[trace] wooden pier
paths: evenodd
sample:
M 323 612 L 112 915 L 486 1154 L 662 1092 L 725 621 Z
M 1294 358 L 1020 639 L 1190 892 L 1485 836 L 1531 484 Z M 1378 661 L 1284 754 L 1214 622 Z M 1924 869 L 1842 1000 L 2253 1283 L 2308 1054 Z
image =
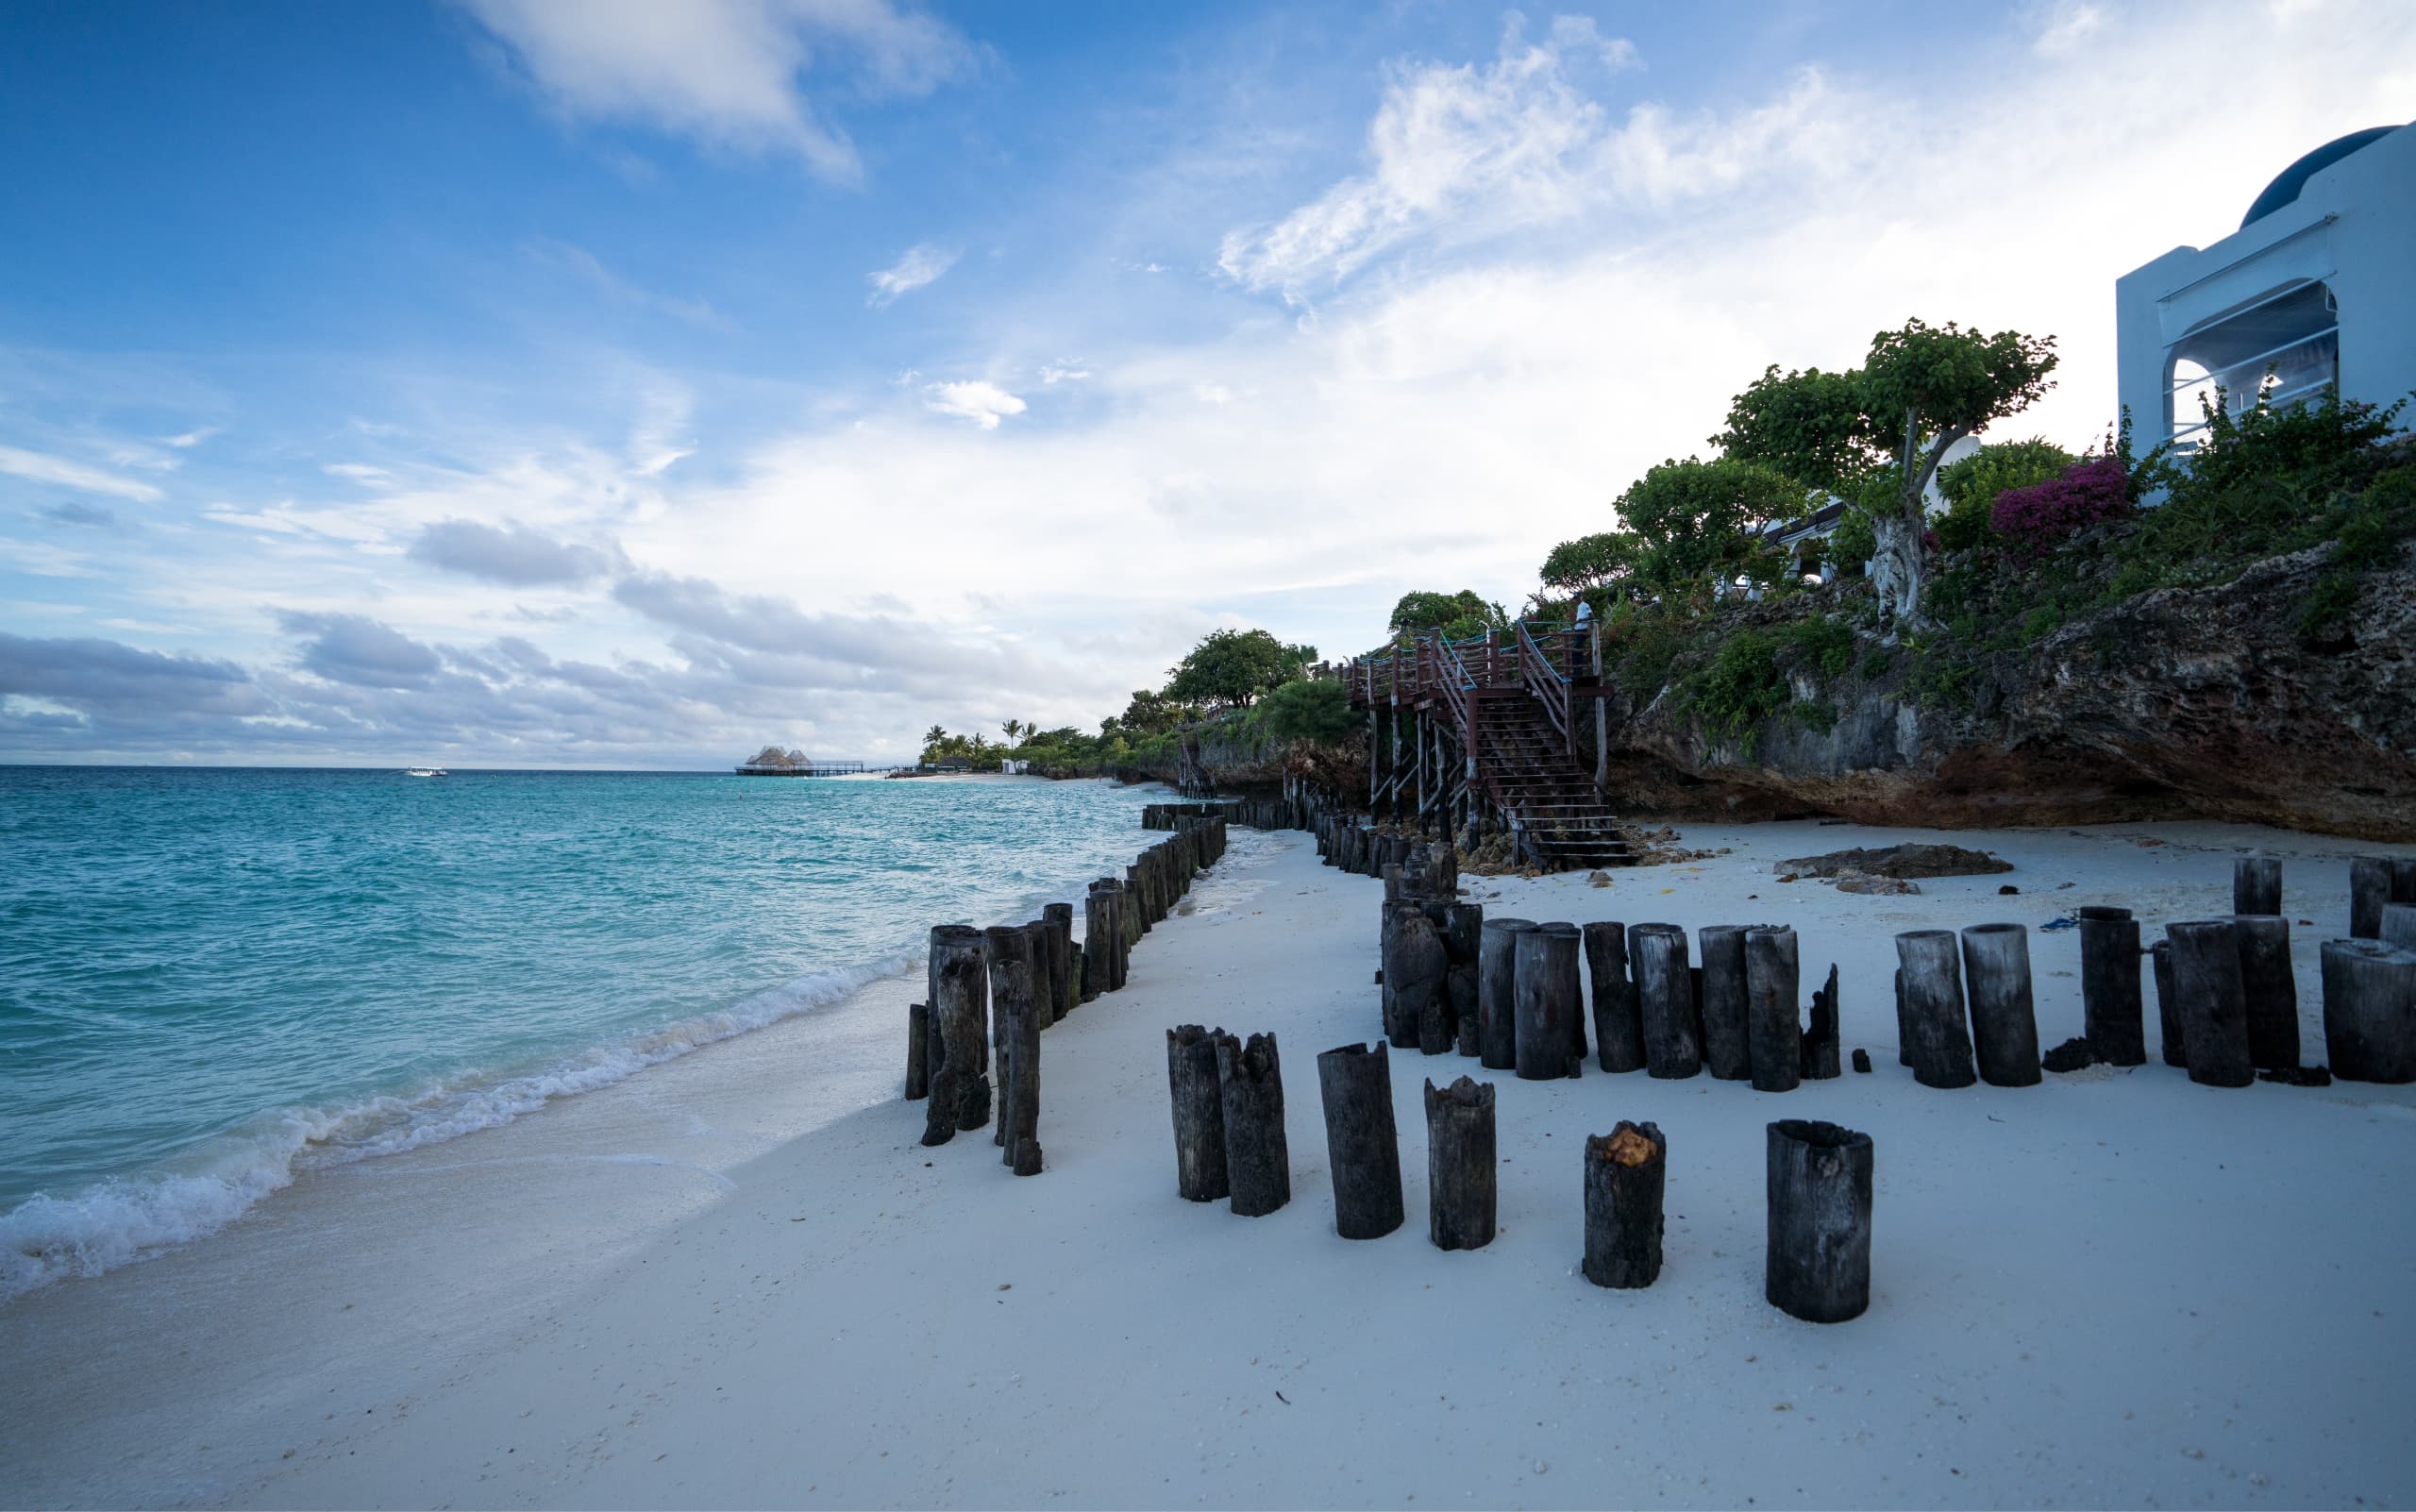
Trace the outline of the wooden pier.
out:
M 737 775 L 755 777 L 834 777 L 861 775 L 888 769 L 859 761 L 809 761 L 795 763 L 747 763 L 737 765 L 734 770 Z

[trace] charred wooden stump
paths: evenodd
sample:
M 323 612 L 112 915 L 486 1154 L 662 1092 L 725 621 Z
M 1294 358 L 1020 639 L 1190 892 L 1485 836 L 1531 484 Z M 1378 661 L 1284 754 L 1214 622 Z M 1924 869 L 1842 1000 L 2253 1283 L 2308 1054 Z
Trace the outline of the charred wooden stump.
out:
M 1346 1239 L 1373 1239 L 1393 1232 L 1404 1220 L 1397 1134 L 1394 1117 L 1387 1048 L 1380 1043 L 1371 1050 L 1364 1043 L 1340 1047 L 1318 1055 L 1318 1069 L 1336 1211 L 1336 1232 Z
M 1789 1315 L 1813 1323 L 1841 1322 L 1860 1316 L 1869 1306 L 1872 1203 L 1873 1148 L 1870 1136 L 1828 1122 L 1787 1119 L 1767 1126 L 1767 1225 L 1766 1300 Z
M 1073 906 L 1068 902 L 1054 902 L 1044 906 L 1043 915 L 1051 929 L 1049 948 L 1051 992 L 1050 1022 L 1063 1018 L 1077 1006 L 1079 996 L 1073 955 L 1072 924 Z
M 1515 950 L 1514 1054 L 1517 1077 L 1526 1080 L 1557 1079 L 1569 1076 L 1572 1064 L 1569 1025 L 1578 1016 L 1580 932 L 1567 924 L 1546 924 L 1518 933 Z
M 1684 929 L 1670 924 L 1647 923 L 1629 928 L 1628 949 L 1638 1003 L 1648 1074 L 1653 1079 L 1684 1079 L 1699 1074 L 1701 1065 L 1692 973 L 1686 958 L 1687 943 Z
M 1752 1076 L 1749 1021 L 1746 949 L 1746 926 L 1716 925 L 1703 927 L 1697 935 L 1702 975 L 1702 1057 L 1705 1068 L 1717 1080 L 1741 1080 Z
M 2236 916 L 2232 920 L 2241 976 L 2248 1043 L 2252 1064 L 2261 1069 L 2290 1069 L 2300 1065 L 2300 1040 L 2297 992 L 2290 951 L 2289 920 L 2278 916 Z
M 2043 1080 L 2038 1040 L 2026 927 L 2019 924 L 2000 923 L 1969 927 L 1960 932 L 1972 1037 L 1980 1077 L 1992 1086 L 2014 1087 L 2036 1085 Z
M 1823 987 L 1814 992 L 1809 1014 L 1809 1021 L 1801 1042 L 1801 1076 L 1805 1080 L 1830 1080 L 1841 1076 L 1838 971 L 1833 963 Z
M 2279 916 L 2282 912 L 2282 864 L 2279 859 L 2264 857 L 2243 857 L 2235 859 L 2233 887 L 2234 914 L 2244 916 Z
M 1002 1059 L 998 1135 L 1003 1162 L 1020 1174 L 1038 1173 L 1039 1056 L 1039 1005 L 1032 952 L 1034 932 L 1030 926 L 994 926 L 984 932 L 995 1026 Z
M 2139 1066 L 2146 1061 L 2140 985 L 2140 929 L 2128 908 L 2087 906 L 2078 909 L 2085 1036 L 2098 1058 L 2115 1066 Z
M 1744 938 L 1749 1068 L 1755 1090 L 1777 1093 L 1793 1090 L 1800 1084 L 1803 1037 L 1800 1012 L 1800 967 L 1798 939 L 1791 928 L 1767 927 L 1749 930 Z
M 1209 1201 L 1226 1197 L 1230 1189 L 1216 1037 L 1200 1025 L 1183 1025 L 1166 1031 L 1169 1082 L 1180 1195 L 1188 1201 Z
M 1482 1248 L 1493 1239 L 1496 1228 L 1496 1153 L 1495 1086 L 1463 1076 L 1439 1091 L 1431 1079 L 1424 1083 L 1424 1102 L 1430 1140 L 1430 1238 L 1436 1248 L 1447 1251 Z
M 906 1100 L 921 1100 L 929 1095 L 930 1009 L 928 1003 L 914 1003 L 909 1006 L 908 1016 L 909 1038 L 904 1093 Z
M 1920 1084 L 1941 1089 L 1957 1089 L 1974 1084 L 1973 1051 L 1969 1032 L 1957 935 L 1942 929 L 1899 932 L 1896 936 L 1903 1023 L 1909 1061 Z
M 1481 1066 L 1493 1069 L 1515 1069 L 1516 1064 L 1517 938 L 1537 927 L 1532 920 L 1495 916 L 1482 924 L 1479 974 L 1479 1050 Z
M 1626 1289 L 1648 1287 L 1657 1279 L 1663 1265 L 1666 1141 L 1655 1124 L 1619 1120 L 1611 1135 L 1589 1135 L 1585 1144 L 1585 1245 L 1582 1268 L 1586 1278 L 1599 1286 Z
M 926 1131 L 922 1142 L 929 1147 L 947 1143 L 957 1133 L 982 1129 L 990 1121 L 991 1087 L 988 1075 L 987 976 L 982 932 L 971 927 L 948 925 L 931 931 L 933 1000 L 931 1013 L 939 1029 L 939 1052 L 931 1066 Z
M 1644 1068 L 1645 1058 L 1641 1025 L 1634 985 L 1629 981 L 1625 928 L 1619 922 L 1596 921 L 1583 926 L 1582 936 L 1587 965 L 1599 1065 L 1606 1072 L 1624 1072 Z
M 2249 1045 L 2244 984 L 2235 930 L 2229 919 L 2173 923 L 2167 931 L 2172 949 L 2172 973 L 2178 999 L 2190 1081 L 2208 1086 L 2243 1087 L 2254 1084 L 2256 1070 Z
M 1217 1082 L 1220 1094 L 1232 1213 L 1245 1218 L 1271 1214 L 1286 1204 L 1291 1194 L 1281 1070 L 1275 1036 L 1270 1033 L 1253 1033 L 1246 1043 L 1220 1032 L 1214 1039 Z
M 2325 1041 L 2331 1074 L 2341 1079 L 2381 1084 L 2405 1084 L 2416 1080 L 2416 950 L 2373 939 L 2325 941 L 2321 949 Z
M 2188 1065 L 2185 1032 L 2178 992 L 2174 983 L 2172 966 L 2171 940 L 2156 941 L 2149 951 L 2157 999 L 2160 1042 L 2160 1058 L 2166 1066 L 2187 1069 Z

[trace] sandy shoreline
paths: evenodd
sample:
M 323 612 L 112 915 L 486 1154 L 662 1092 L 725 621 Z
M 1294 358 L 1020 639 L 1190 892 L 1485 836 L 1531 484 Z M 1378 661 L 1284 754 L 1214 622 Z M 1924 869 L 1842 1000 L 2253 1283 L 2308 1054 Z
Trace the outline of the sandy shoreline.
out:
M 2228 825 L 2129 826 L 1951 836 L 1790 824 L 1685 832 L 1717 860 L 1618 873 L 1616 884 L 1468 878 L 1489 910 L 1537 918 L 1794 923 L 1808 978 L 1840 963 L 1846 1047 L 1866 1046 L 1880 1068 L 1771 1098 L 1736 1084 L 1589 1075 L 1575 1083 L 1500 1083 L 1502 1235 L 1485 1251 L 1445 1255 L 1426 1242 L 1421 1078 L 1476 1072 L 1473 1062 L 1395 1053 L 1408 1223 L 1371 1244 L 1334 1236 L 1314 1055 L 1375 1034 L 1376 883 L 1318 867 L 1305 836 L 1235 833 L 1233 852 L 1134 953 L 1132 987 L 1082 1009 L 1043 1041 L 1045 1177 L 1015 1181 L 982 1134 L 923 1151 L 921 1107 L 895 1100 L 898 1035 L 881 1028 L 814 1037 L 810 1018 L 726 1043 L 325 1195 L 279 1204 L 193 1251 L 30 1297 L 0 1316 L 0 1369 L 28 1384 L 0 1426 L 0 1494 L 11 1503 L 311 1505 L 1169 1504 L 2395 1504 L 2416 1500 L 2416 1455 L 2401 1440 L 2416 1375 L 2416 1215 L 2403 1193 L 2416 1137 L 2416 1088 L 2200 1089 L 2160 1065 L 2012 1090 L 1925 1091 L 1894 1063 L 1891 932 L 2002 918 L 2038 924 L 2087 902 L 2125 902 L 2155 922 L 2228 911 L 2229 857 L 2250 847 L 2283 855 L 2301 991 L 2309 1061 L 2322 1058 L 2313 951 L 2346 917 L 2348 843 Z M 1833 1329 L 1794 1322 L 1761 1301 L 1761 1125 L 1777 1116 L 1833 1117 L 1878 1144 L 1873 1308 Z M 1184 1020 L 1278 1033 L 1285 1064 L 1294 1201 L 1254 1221 L 1174 1196 L 1162 1032 Z M 1657 1120 L 1670 1140 L 1669 1267 L 1650 1292 L 1605 1293 L 1576 1276 L 1581 1140 L 1622 1117 Z M 1988 845 L 2020 869 L 1883 899 L 1774 882 L 1774 858 L 1910 836 Z M 2078 1033 L 2077 946 L 2072 933 L 2033 935 L 2042 1045 Z M 406 1188 L 443 1193 L 441 1226 Z

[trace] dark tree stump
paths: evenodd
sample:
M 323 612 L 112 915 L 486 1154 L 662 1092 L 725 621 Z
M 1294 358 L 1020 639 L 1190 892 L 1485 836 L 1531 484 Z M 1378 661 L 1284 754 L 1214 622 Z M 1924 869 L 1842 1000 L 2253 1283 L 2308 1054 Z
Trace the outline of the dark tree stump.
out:
M 1393 1232 L 1404 1221 L 1397 1134 L 1394 1117 L 1387 1048 L 1380 1043 L 1371 1050 L 1363 1044 L 1340 1047 L 1318 1055 L 1318 1069 L 1335 1203 L 1337 1233 L 1346 1239 L 1373 1239 Z
M 1610 1136 L 1589 1135 L 1585 1144 L 1585 1247 L 1582 1267 L 1586 1278 L 1599 1286 L 1626 1289 L 1648 1287 L 1657 1279 L 1663 1265 L 1666 1142 L 1656 1125 L 1620 1120 Z
M 1791 1316 L 1811 1322 L 1841 1322 L 1860 1316 L 1869 1306 L 1872 1201 L 1873 1148 L 1870 1136 L 1826 1122 L 1788 1119 L 1768 1125 L 1766 1300 Z
M 1999 922 L 1965 928 L 1961 935 L 1972 1038 L 1981 1080 L 1997 1087 L 2035 1086 L 2043 1081 L 2037 1032 L 2026 926 Z
M 2157 997 L 2161 1059 L 2166 1066 L 2186 1069 L 2188 1065 L 2185 1032 L 2178 993 L 2173 976 L 2170 938 L 2155 942 L 2149 952 Z
M 2257 1068 L 2291 1070 L 2301 1064 L 2297 990 L 2290 954 L 2290 930 L 2288 918 L 2269 916 L 2235 916 L 2233 924 L 2241 974 L 2250 1057 Z
M 2282 863 L 2278 858 L 2244 857 L 2235 859 L 2233 887 L 2235 915 L 2247 916 L 2279 916 L 2282 912 Z
M 2351 907 L 2350 936 L 2354 938 L 2378 938 L 2382 908 L 2392 899 L 2394 868 L 2391 857 L 2360 856 L 2351 859 Z
M 1532 920 L 1498 917 L 1485 919 L 1482 925 L 1479 975 L 1479 1050 L 1481 1066 L 1493 1069 L 1515 1069 L 1516 1061 L 1517 937 L 1538 927 Z
M 1046 904 L 1042 914 L 1049 928 L 1049 971 L 1051 990 L 1050 1019 L 1052 1023 L 1065 1017 L 1077 1006 L 1078 995 L 1072 949 L 1072 905 L 1066 901 Z
M 1216 1037 L 1200 1025 L 1183 1025 L 1166 1031 L 1169 1079 L 1180 1196 L 1190 1201 L 1210 1201 L 1227 1197 L 1230 1189 Z
M 2416 1080 L 2416 950 L 2374 940 L 2325 941 L 2321 949 L 2325 1042 L 2330 1069 L 2340 1079 L 2381 1084 L 2405 1084 Z
M 1451 902 L 1446 906 L 1446 922 L 1442 932 L 1447 958 L 1446 993 L 1457 1053 L 1469 1056 L 1477 1055 L 1480 1025 L 1478 981 L 1484 912 L 1481 904 Z
M 1482 1248 L 1493 1239 L 1496 1228 L 1496 1132 L 1494 1085 L 1461 1076 L 1446 1089 L 1438 1090 L 1431 1079 L 1424 1083 L 1424 1102 L 1430 1140 L 1430 1238 L 1436 1248 L 1447 1251 Z
M 1693 981 L 1686 958 L 1687 943 L 1685 931 L 1678 926 L 1655 923 L 1633 925 L 1629 931 L 1629 955 L 1638 1003 L 1648 1073 L 1653 1079 L 1686 1079 L 1702 1070 L 1696 1028 Z
M 929 1071 L 930 1011 L 927 1003 L 914 1003 L 909 1005 L 908 1017 L 909 1038 L 904 1095 L 906 1100 L 921 1100 L 929 1095 Z
M 1744 938 L 1749 1067 L 1754 1089 L 1772 1093 L 1794 1090 L 1801 1082 L 1803 1034 L 1799 1009 L 1800 969 L 1798 939 L 1792 928 L 1767 927 L 1749 930 Z
M 2128 908 L 2087 906 L 2078 910 L 2085 1034 L 2096 1057 L 2109 1064 L 2125 1067 L 2142 1065 L 2146 1061 L 2140 985 L 2140 929 Z
M 1518 932 L 1515 949 L 1515 1056 L 1517 1076 L 1522 1080 L 1559 1079 L 1568 1076 L 1571 1063 L 1569 1024 L 1576 1018 L 1579 1001 L 1579 932 L 1571 926 L 1547 924 Z
M 1021 1174 L 1037 1174 L 1038 1153 L 1040 1008 L 1032 952 L 1035 932 L 1032 926 L 996 926 L 985 931 L 992 998 L 999 1045 L 1003 1052 L 998 1125 L 1003 1163 Z
M 967 926 L 939 926 L 931 932 L 934 959 L 932 1016 L 940 1029 L 940 1052 L 931 1067 L 923 1145 L 945 1145 L 957 1133 L 982 1129 L 989 1123 L 991 1107 L 986 1016 L 988 989 L 982 932 Z
M 1214 1039 L 1233 1214 L 1243 1217 L 1266 1216 L 1284 1207 L 1291 1196 L 1282 1081 L 1276 1039 L 1271 1033 L 1253 1033 L 1246 1044 L 1220 1031 Z
M 2179 1002 L 2190 1080 L 2203 1085 L 2246 1087 L 2255 1082 L 2255 1065 L 2250 1053 L 2244 985 L 2235 931 L 2229 919 L 2175 923 L 2167 928 L 2172 949 L 2172 973 Z
M 1804 1080 L 1832 1080 L 1841 1075 L 1838 971 L 1833 963 L 1823 987 L 1814 992 L 1808 1022 L 1801 1042 L 1802 1075 Z
M 1746 926 L 1716 925 L 1700 929 L 1695 939 L 1702 961 L 1702 1056 L 1705 1069 L 1717 1080 L 1743 1080 L 1752 1075 L 1748 1007 Z
M 1640 1018 L 1634 987 L 1629 979 L 1625 928 L 1619 922 L 1596 921 L 1583 925 L 1582 935 L 1588 971 L 1599 1066 L 1606 1072 L 1626 1072 L 1643 1068 L 1646 1065 Z
M 1895 937 L 1900 965 L 1899 979 L 1908 1058 L 1920 1084 L 1939 1089 L 1958 1089 L 1975 1083 L 1971 1040 L 1969 1033 L 1957 936 L 1947 930 L 1901 932 Z

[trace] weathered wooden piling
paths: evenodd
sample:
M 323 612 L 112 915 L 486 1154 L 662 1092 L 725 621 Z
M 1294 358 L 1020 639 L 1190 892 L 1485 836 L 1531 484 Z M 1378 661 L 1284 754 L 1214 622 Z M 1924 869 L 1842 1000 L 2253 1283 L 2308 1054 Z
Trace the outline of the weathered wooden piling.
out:
M 2290 954 L 2290 929 L 2289 919 L 2273 915 L 2235 916 L 2232 920 L 2241 976 L 2250 1060 L 2257 1068 L 2292 1069 L 2301 1064 L 2297 992 Z
M 937 1050 L 929 1068 L 930 1094 L 927 1100 L 927 1127 L 922 1142 L 929 1147 L 947 1143 L 956 1133 L 985 1128 L 990 1118 L 991 1088 L 988 1075 L 987 974 L 982 932 L 969 926 L 943 925 L 931 930 L 931 1016 L 938 1028 Z
M 1749 930 L 1743 937 L 1749 1073 L 1755 1090 L 1773 1093 L 1794 1090 L 1801 1083 L 1800 946 L 1794 930 L 1785 927 L 1761 927 Z
M 1607 1072 L 1625 1072 L 1642 1068 L 1646 1064 L 1639 1014 L 1634 986 L 1629 979 L 1625 926 L 1616 921 L 1594 921 L 1583 925 L 1582 937 L 1587 966 L 1599 1066 Z
M 995 926 L 984 932 L 993 1005 L 1000 1045 L 1005 1052 L 998 1121 L 1003 1162 L 1019 1176 L 1039 1174 L 1043 1153 L 1037 1137 L 1040 1093 L 1040 1000 L 1034 985 L 1043 974 L 1035 970 L 1031 949 L 1042 929 L 1027 926 Z
M 1109 989 L 1111 936 L 1114 928 L 1107 895 L 1099 883 L 1093 882 L 1085 894 L 1083 939 L 1082 943 L 1081 1002 L 1093 1002 Z
M 1687 938 L 1682 927 L 1650 922 L 1629 927 L 1628 950 L 1638 1003 L 1648 1075 L 1654 1079 L 1686 1079 L 1702 1070 L 1692 973 L 1687 961 Z
M 2243 916 L 2279 916 L 2282 912 L 2282 864 L 2279 859 L 2267 857 L 2241 857 L 2235 860 L 2233 880 L 2234 914 Z
M 1496 1151 L 1495 1086 L 1462 1076 L 1439 1091 L 1430 1078 L 1424 1084 L 1424 1100 L 1430 1145 L 1430 1238 L 1436 1248 L 1448 1251 L 1482 1248 L 1493 1239 L 1496 1229 Z
M 1166 1031 L 1169 1083 L 1180 1195 L 1188 1201 L 1208 1201 L 1226 1198 L 1230 1189 L 1216 1038 L 1203 1026 L 1181 1025 Z
M 1073 958 L 1072 920 L 1073 908 L 1070 902 L 1053 902 L 1044 906 L 1043 916 L 1050 927 L 1049 950 L 1049 974 L 1052 996 L 1050 1014 L 1051 1022 L 1064 1018 L 1077 1006 L 1079 996 Z
M 1958 937 L 1944 929 L 1903 932 L 1895 936 L 1899 964 L 1899 991 L 1906 1051 L 1920 1085 L 1941 1089 L 1958 1089 L 1974 1084 L 1973 1050 L 1968 1025 Z
M 2377 937 L 2385 943 L 2416 949 L 2416 904 L 2403 903 L 2388 903 L 2383 907 Z
M 930 1009 L 928 1004 L 919 1002 L 908 1005 L 908 1047 L 904 1096 L 906 1100 L 921 1100 L 929 1095 Z
M 1583 1273 L 1591 1283 L 1603 1287 L 1633 1289 L 1653 1285 L 1663 1267 L 1667 1142 L 1655 1124 L 1619 1120 L 1610 1135 L 1589 1135 L 1585 1144 Z
M 2357 856 L 2351 860 L 2351 914 L 2349 933 L 2352 938 L 2378 938 L 2382 908 L 2391 900 L 2394 878 L 2393 858 L 2375 856 Z
M 2377 940 L 2353 939 L 2326 941 L 2321 948 L 2324 1033 L 2330 1070 L 2339 1079 L 2382 1084 L 2405 1084 L 2416 1080 L 2416 949 Z
M 1404 1217 L 1387 1048 L 1381 1043 L 1341 1046 L 1318 1055 L 1318 1070 L 1335 1204 L 1337 1233 L 1346 1239 L 1376 1239 L 1400 1228 Z
M 2255 1065 L 2250 1051 L 2244 986 L 2236 933 L 2230 919 L 2181 922 L 2167 926 L 2172 950 L 2172 974 L 2179 1004 L 2190 1078 L 2194 1084 L 2242 1088 L 2255 1083 Z
M 1484 912 L 1482 904 L 1452 902 L 1447 905 L 1443 938 L 1447 959 L 1446 992 L 1453 1028 L 1456 1052 L 1467 1057 L 1478 1055 L 1481 1022 L 1478 987 Z
M 1767 1132 L 1767 1242 L 1765 1289 L 1767 1301 L 1791 1316 L 1811 1322 L 1841 1322 L 1860 1316 L 1869 1306 L 1872 1206 L 1873 1147 L 1869 1135 L 1822 1121 L 1788 1119 L 1770 1123 Z
M 1960 931 L 1973 1046 L 1981 1079 L 1993 1086 L 2015 1087 L 2037 1085 L 2042 1081 L 2026 927 L 2012 922 L 1971 926 Z
M 1479 976 L 1479 1047 L 1481 1066 L 1492 1069 L 1516 1068 L 1517 943 L 1519 936 L 1537 928 L 1534 921 L 1508 917 L 1485 918 L 1481 928 Z
M 2157 1000 L 2160 1043 L 2160 1058 L 2166 1066 L 2187 1069 L 2186 1037 L 2178 993 L 2173 978 L 2171 942 L 2168 938 L 2155 941 L 2149 951 Z
M 1813 993 L 1807 1023 L 1801 1043 L 1801 1075 L 1804 1081 L 1834 1079 L 1841 1075 L 1840 1012 L 1837 966 L 1831 965 L 1823 986 Z
M 1287 1203 L 1291 1193 L 1281 1069 L 1275 1035 L 1254 1033 L 1246 1043 L 1220 1031 L 1214 1038 L 1217 1083 L 1220 1094 L 1232 1213 L 1244 1218 L 1271 1214 Z
M 1384 989 L 1391 1002 L 1392 1020 L 1386 1026 L 1389 1042 L 1401 1048 L 1423 1050 L 1428 1054 L 1447 1053 L 1452 1047 L 1447 1025 L 1448 956 L 1444 943 L 1418 901 L 1405 899 L 1385 906 L 1387 934 L 1383 961 Z
M 1519 1080 L 1556 1079 L 1571 1074 L 1569 1024 L 1578 1016 L 1580 1000 L 1579 958 L 1581 936 L 1573 925 L 1548 923 L 1518 933 L 1515 953 L 1514 1057 Z
M 1702 970 L 1702 1056 L 1704 1067 L 1717 1080 L 1744 1080 L 1752 1075 L 1746 952 L 1746 925 L 1712 925 L 1699 931 L 1696 937 Z
M 2085 1035 L 2097 1058 L 2116 1066 L 2139 1066 L 2146 1061 L 2140 972 L 2140 927 L 2128 908 L 2086 905 L 2077 910 Z

